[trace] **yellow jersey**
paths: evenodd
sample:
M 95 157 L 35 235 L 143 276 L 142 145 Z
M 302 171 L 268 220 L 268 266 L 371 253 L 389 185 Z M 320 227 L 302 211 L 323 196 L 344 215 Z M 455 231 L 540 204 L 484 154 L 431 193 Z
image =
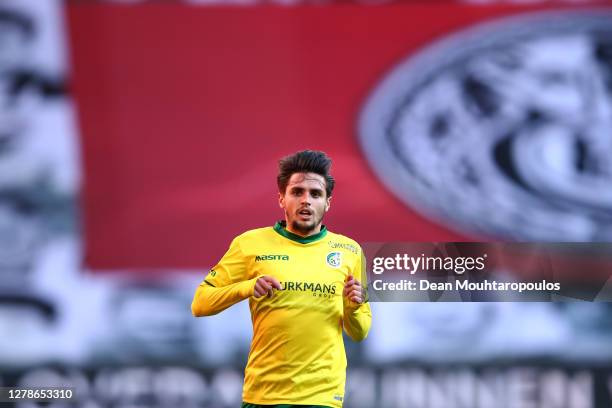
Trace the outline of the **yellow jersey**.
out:
M 371 311 L 369 303 L 356 304 L 343 297 L 344 282 L 351 274 L 366 287 L 365 264 L 362 250 L 356 242 L 344 236 L 330 232 L 323 226 L 318 234 L 307 237 L 298 236 L 286 230 L 282 221 L 273 226 L 248 231 L 234 239 L 229 249 L 218 264 L 212 268 L 196 292 L 191 310 L 195 316 L 215 314 L 248 296 L 253 328 L 253 337 L 246 368 L 243 395 L 243 402 L 263 405 L 286 404 L 317 405 L 341 407 L 344 397 L 346 358 L 342 334 L 343 328 L 352 339 L 359 341 L 366 337 L 371 323 Z M 273 296 L 252 297 L 255 281 L 264 274 L 273 277 L 281 283 L 282 290 L 276 291 Z

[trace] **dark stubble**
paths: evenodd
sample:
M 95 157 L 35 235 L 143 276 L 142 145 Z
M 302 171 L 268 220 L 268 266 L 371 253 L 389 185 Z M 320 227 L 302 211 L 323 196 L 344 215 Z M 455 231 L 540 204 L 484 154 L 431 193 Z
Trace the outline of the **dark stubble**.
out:
M 312 223 L 307 224 L 303 224 L 298 221 L 295 220 L 291 222 L 291 227 L 293 231 L 297 231 L 298 232 L 302 235 L 307 235 L 311 233 L 322 221 L 323 217 L 321 216 L 318 220 L 314 220 L 314 222 Z

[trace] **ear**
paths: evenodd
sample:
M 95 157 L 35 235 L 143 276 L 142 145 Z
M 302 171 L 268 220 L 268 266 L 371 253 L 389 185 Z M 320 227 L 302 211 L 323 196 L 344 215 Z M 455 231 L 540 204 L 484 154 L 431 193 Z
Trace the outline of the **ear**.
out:
M 331 199 L 332 197 L 331 196 L 326 199 L 325 212 L 329 211 L 331 204 Z
M 285 208 L 285 205 L 284 196 L 280 191 L 279 194 L 279 207 L 283 209 Z

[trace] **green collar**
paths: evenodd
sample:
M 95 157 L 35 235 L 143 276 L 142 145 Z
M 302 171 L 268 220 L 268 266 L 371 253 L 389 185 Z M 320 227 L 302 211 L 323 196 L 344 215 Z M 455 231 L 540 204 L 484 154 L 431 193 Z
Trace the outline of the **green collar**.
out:
M 276 232 L 284 237 L 296 242 L 303 244 L 311 243 L 319 240 L 323 238 L 327 235 L 327 229 L 325 225 L 322 225 L 319 233 L 310 236 L 304 237 L 293 233 L 286 230 L 286 221 L 278 221 L 273 228 Z

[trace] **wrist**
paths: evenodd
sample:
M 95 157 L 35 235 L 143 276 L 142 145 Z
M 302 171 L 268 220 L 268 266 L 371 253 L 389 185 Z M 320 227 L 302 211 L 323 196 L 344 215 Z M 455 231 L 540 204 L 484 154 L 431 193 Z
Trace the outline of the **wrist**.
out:
M 344 309 L 348 310 L 353 311 L 357 309 L 361 306 L 361 303 L 356 303 L 345 297 L 343 303 Z
M 256 280 L 257 282 L 258 277 L 254 278 L 240 283 L 240 286 L 239 293 L 242 298 L 248 298 L 254 295 L 254 291 Z

